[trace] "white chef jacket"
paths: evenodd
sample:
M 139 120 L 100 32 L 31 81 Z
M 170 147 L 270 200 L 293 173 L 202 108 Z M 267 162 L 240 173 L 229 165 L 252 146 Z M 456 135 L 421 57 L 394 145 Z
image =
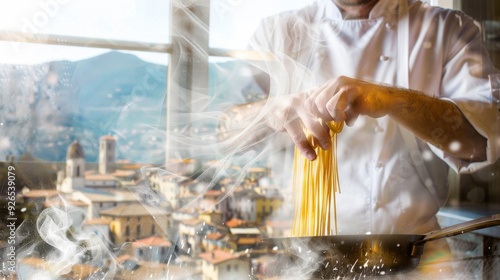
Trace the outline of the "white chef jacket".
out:
M 448 196 L 447 176 L 449 167 L 459 172 L 471 172 L 494 162 L 499 157 L 498 128 L 498 111 L 494 106 L 489 80 L 489 75 L 498 75 L 481 46 L 481 32 L 472 19 L 461 12 L 430 6 L 419 1 L 408 0 L 409 26 L 408 41 L 398 40 L 398 0 L 379 0 L 367 19 L 343 20 L 340 11 L 331 0 L 319 0 L 301 10 L 282 13 L 264 20 L 253 37 L 250 45 L 254 50 L 272 52 L 278 62 L 271 62 L 264 68 L 271 76 L 271 96 L 296 93 L 342 75 L 378 83 L 397 85 L 397 65 L 402 58 L 398 56 L 398 43 L 408 47 L 409 87 L 427 94 L 454 102 L 480 134 L 488 139 L 487 161 L 472 163 L 459 160 L 443 153 L 440 149 L 418 139 L 418 155 L 412 159 L 410 155 L 416 156 L 403 139 L 401 130 L 397 123 L 388 117 L 375 119 L 360 116 L 353 127 L 346 127 L 338 136 L 337 152 L 341 192 L 337 197 L 337 220 L 339 234 L 392 233 L 422 233 L 438 228 L 435 215 Z M 272 168 L 276 178 L 280 178 L 277 171 L 283 172 L 281 178 L 291 178 L 293 155 L 293 147 L 288 147 Z M 453 127 L 457 120 L 450 118 L 447 112 L 443 112 L 443 116 Z M 430 178 L 423 178 L 416 170 L 423 167 Z M 444 137 L 436 127 L 433 132 L 436 137 Z M 434 125 L 429 122 L 429 130 Z

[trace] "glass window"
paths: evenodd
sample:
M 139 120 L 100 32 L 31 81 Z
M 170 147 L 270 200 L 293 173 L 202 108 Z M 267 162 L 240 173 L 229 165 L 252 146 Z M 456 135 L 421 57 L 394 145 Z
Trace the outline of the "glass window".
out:
M 146 42 L 165 43 L 169 42 L 170 0 L 108 0 L 104 1 L 96 0 L 79 1 L 59 0 L 47 0 L 43 1 L 33 0 L 23 1 L 1 1 L 0 6 L 0 29 L 31 34 L 47 34 L 94 38 Z
M 228 49 L 245 49 L 249 39 L 258 25 L 261 19 L 286 10 L 290 10 L 302 7 L 312 2 L 312 0 L 256 0 L 252 1 L 236 0 L 212 0 L 210 10 L 210 32 L 209 37 L 210 43 L 210 47 Z
M 0 158 L 5 158 L 8 154 L 18 157 L 29 151 L 36 157 L 46 161 L 65 161 L 67 148 L 76 138 L 82 146 L 88 162 L 97 162 L 99 137 L 108 134 L 117 135 L 116 158 L 138 162 L 162 163 L 164 159 L 165 104 L 168 54 L 125 51 L 111 51 L 102 49 L 9 42 L 1 42 L 0 47 L 0 115 L 2 132 L 0 136 Z

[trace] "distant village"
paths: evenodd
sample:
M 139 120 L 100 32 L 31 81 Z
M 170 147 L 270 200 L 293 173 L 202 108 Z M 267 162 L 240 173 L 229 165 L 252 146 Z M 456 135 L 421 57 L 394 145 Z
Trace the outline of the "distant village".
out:
M 206 170 L 217 166 L 217 162 L 197 162 L 191 159 L 172 160 L 166 168 L 115 160 L 116 141 L 113 136 L 107 135 L 99 139 L 99 159 L 93 170 L 85 160 L 85 152 L 77 140 L 68 147 L 65 168 L 57 173 L 57 181 L 54 189 L 32 190 L 25 188 L 18 194 L 19 198 L 34 204 L 38 217 L 36 228 L 43 240 L 51 245 L 52 250 L 35 250 L 18 256 L 15 279 L 201 279 L 205 280 L 228 279 L 271 279 L 273 275 L 273 259 L 281 257 L 278 251 L 267 239 L 289 235 L 292 223 L 291 198 L 272 182 L 267 168 L 257 167 L 248 169 L 243 180 L 227 177 L 210 180 L 200 180 L 192 174 L 200 168 Z

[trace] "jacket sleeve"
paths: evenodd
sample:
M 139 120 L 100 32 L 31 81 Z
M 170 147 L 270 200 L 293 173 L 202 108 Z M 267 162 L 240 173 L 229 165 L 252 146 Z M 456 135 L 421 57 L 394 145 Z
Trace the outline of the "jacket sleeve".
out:
M 459 108 L 465 117 L 483 137 L 487 138 L 487 159 L 483 162 L 469 162 L 454 158 L 444 153 L 439 149 L 431 145 L 431 149 L 457 172 L 464 173 L 474 172 L 494 163 L 500 158 L 500 145 L 499 136 L 500 117 L 498 104 L 500 95 L 500 73 L 493 65 L 483 44 L 481 30 L 471 18 L 459 11 L 452 11 L 444 21 L 444 28 L 440 30 L 445 38 L 443 42 L 444 50 L 444 67 L 442 75 L 440 94 L 442 98 L 452 102 Z M 453 125 L 453 120 L 450 120 L 450 125 Z

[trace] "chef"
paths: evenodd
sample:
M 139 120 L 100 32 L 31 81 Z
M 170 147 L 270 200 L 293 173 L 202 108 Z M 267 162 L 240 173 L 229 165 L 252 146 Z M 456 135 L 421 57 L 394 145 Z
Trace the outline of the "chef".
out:
M 319 0 L 297 11 L 286 12 L 263 20 L 250 43 L 253 50 L 272 56 L 272 61 L 257 65 L 267 74 L 259 78 L 259 84 L 269 93 L 266 99 L 234 107 L 225 114 L 219 128 L 221 138 L 229 150 L 241 150 L 258 147 L 267 142 L 272 142 L 276 167 L 272 171 L 283 171 L 282 176 L 275 174 L 276 178 L 291 178 L 291 167 L 283 167 L 293 161 L 293 146 L 298 147 L 302 154 L 313 160 L 317 157 L 302 130 L 305 126 L 323 149 L 331 149 L 331 142 L 325 122 L 334 121 L 347 123 L 338 137 L 337 153 L 341 192 L 337 197 L 337 221 L 339 234 L 423 233 L 440 228 L 435 215 L 446 200 L 448 193 L 447 175 L 449 167 L 458 172 L 472 172 L 496 161 L 499 157 L 499 144 L 496 139 L 498 111 L 495 107 L 490 82 L 498 74 L 481 45 L 482 39 L 480 30 L 471 18 L 461 12 L 431 6 L 417 0 Z M 445 241 L 428 243 L 425 249 L 429 251 L 441 246 L 446 247 Z

